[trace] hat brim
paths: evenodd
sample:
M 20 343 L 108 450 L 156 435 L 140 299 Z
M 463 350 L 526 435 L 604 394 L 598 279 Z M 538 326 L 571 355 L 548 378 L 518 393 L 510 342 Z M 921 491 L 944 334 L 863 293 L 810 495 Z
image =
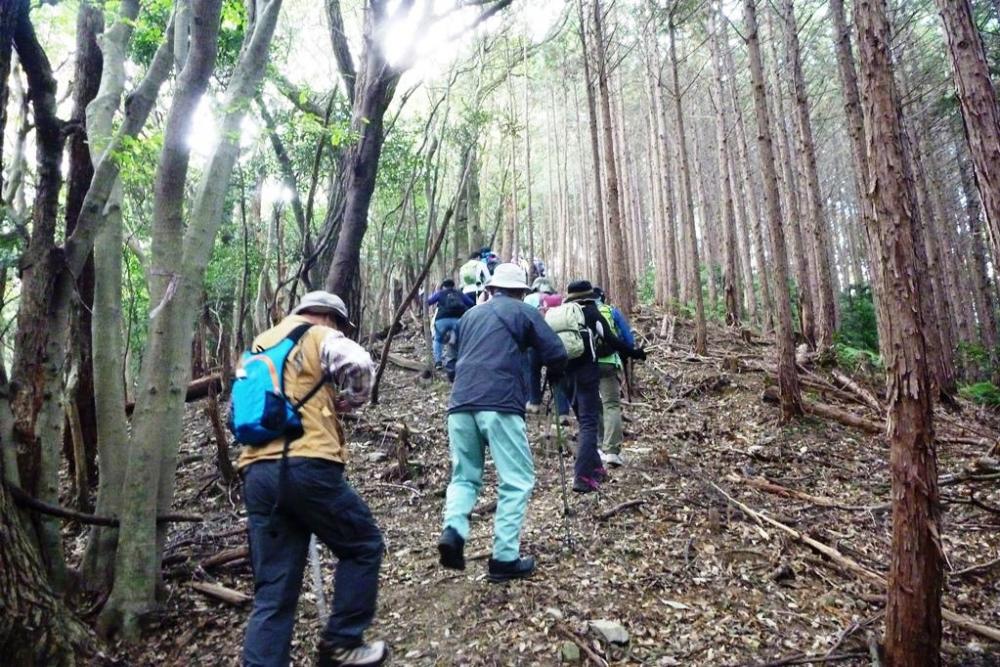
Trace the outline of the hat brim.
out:
M 313 304 L 301 304 L 292 310 L 292 315 L 300 314 L 305 311 L 314 312 L 319 312 L 332 314 L 335 318 L 353 330 L 357 330 L 357 325 L 348 318 L 344 317 L 343 313 L 336 309 L 328 306 Z
M 511 281 L 509 282 L 500 280 L 502 281 L 490 281 L 486 286 L 486 287 L 528 291 L 532 290 L 526 283 L 517 281 Z
M 592 290 L 591 291 L 567 294 L 564 299 L 564 301 L 578 301 L 592 299 L 597 298 Z

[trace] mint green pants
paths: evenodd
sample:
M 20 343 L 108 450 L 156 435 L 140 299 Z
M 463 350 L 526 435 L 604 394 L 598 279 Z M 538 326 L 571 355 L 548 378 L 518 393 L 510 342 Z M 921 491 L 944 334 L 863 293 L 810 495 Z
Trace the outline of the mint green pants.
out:
M 452 475 L 446 496 L 444 526 L 454 528 L 464 540 L 468 540 L 470 531 L 470 516 L 482 486 L 486 446 L 489 445 L 499 481 L 498 498 L 494 527 L 493 558 L 500 561 L 513 561 L 520 557 L 520 539 L 522 527 L 535 479 L 532 456 L 527 439 L 524 418 L 519 415 L 486 411 L 453 413 L 447 418 L 452 468 Z

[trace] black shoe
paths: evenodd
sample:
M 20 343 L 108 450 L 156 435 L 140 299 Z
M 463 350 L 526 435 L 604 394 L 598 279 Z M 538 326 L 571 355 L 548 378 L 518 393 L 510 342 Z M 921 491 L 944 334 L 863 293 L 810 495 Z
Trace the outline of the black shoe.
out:
M 533 574 L 536 568 L 534 558 L 530 557 L 525 557 L 510 561 L 498 561 L 491 558 L 488 565 L 488 579 L 490 582 L 497 583 L 508 581 L 515 579 L 528 578 Z
M 329 647 L 321 640 L 316 663 L 317 667 L 373 667 L 384 664 L 390 658 L 390 652 L 386 644 L 382 641 L 363 644 L 353 648 Z
M 444 529 L 439 539 L 438 546 L 440 557 L 440 564 L 446 568 L 458 570 L 465 570 L 464 547 L 464 541 L 454 528 L 449 526 Z
M 595 479 L 583 476 L 579 476 L 575 478 L 572 489 L 575 492 L 584 494 L 599 491 L 600 487 L 600 482 Z

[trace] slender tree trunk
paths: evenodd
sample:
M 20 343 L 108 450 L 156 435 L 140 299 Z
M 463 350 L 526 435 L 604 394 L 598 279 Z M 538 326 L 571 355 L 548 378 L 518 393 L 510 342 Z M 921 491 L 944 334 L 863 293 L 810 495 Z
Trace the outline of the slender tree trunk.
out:
M 610 285 L 609 272 L 609 258 L 607 254 L 604 223 L 605 217 L 605 209 L 601 185 L 601 174 L 602 174 L 596 98 L 590 63 L 590 58 L 586 34 L 587 26 L 584 9 L 584 0 L 578 0 L 577 4 L 580 24 L 579 31 L 582 49 L 587 98 L 587 104 L 595 185 L 596 218 L 595 224 L 597 251 L 596 256 L 598 280 L 604 285 Z
M 702 355 L 707 353 L 707 334 L 704 303 L 700 282 L 699 271 L 700 264 L 695 225 L 690 160 L 688 155 L 682 98 L 679 80 L 679 68 L 676 47 L 676 28 L 672 14 L 669 19 L 670 47 L 670 59 L 675 110 L 675 116 L 681 165 L 681 177 L 685 208 L 682 210 L 687 244 L 686 252 L 688 259 L 691 275 L 689 283 L 695 302 L 695 352 Z
M 957 90 L 969 149 L 975 169 L 976 181 L 982 200 L 993 244 L 993 256 L 1000 259 L 1000 104 L 991 76 L 982 38 L 977 28 L 969 0 L 937 0 L 949 46 Z
M 917 243 L 910 214 L 916 207 L 913 182 L 908 180 L 901 113 L 888 40 L 892 34 L 884 0 L 857 0 L 855 12 L 864 96 L 863 108 L 868 145 L 870 191 L 881 257 L 887 262 L 878 284 L 882 295 L 879 306 L 885 337 L 880 341 L 886 369 L 893 509 L 892 561 L 890 566 L 885 644 L 890 666 L 940 665 L 942 569 L 936 459 L 930 387 L 917 276 Z
M 744 0 L 745 19 L 755 106 L 757 119 L 759 158 L 764 182 L 764 197 L 767 210 L 771 247 L 773 290 L 776 299 L 778 355 L 778 380 L 783 420 L 787 421 L 801 414 L 802 408 L 796 365 L 790 303 L 788 296 L 788 263 L 783 229 L 781 204 L 778 190 L 777 173 L 772 142 L 771 126 L 766 97 L 763 67 L 759 39 L 756 9 L 756 0 Z
M 821 350 L 832 346 L 836 325 L 835 299 L 832 276 L 829 260 L 829 234 L 820 185 L 815 146 L 810 117 L 806 83 L 802 67 L 800 49 L 792 0 L 784 0 L 786 49 L 791 71 L 796 111 L 795 115 L 801 156 L 805 174 L 807 199 L 809 210 L 809 230 L 815 263 L 816 291 L 819 296 L 819 303 L 815 304 L 817 313 L 817 344 Z
M 724 288 L 727 325 L 738 326 L 740 319 L 740 306 L 737 291 L 737 244 L 733 189 L 730 177 L 729 164 L 729 131 L 726 110 L 726 97 L 723 81 L 723 72 L 721 52 L 722 25 L 727 20 L 721 15 L 721 8 L 713 8 L 713 17 L 715 21 L 715 36 L 712 41 L 713 63 L 716 97 L 716 115 L 719 173 L 721 187 L 723 222 L 725 233 L 725 265 Z
M 667 279 L 666 288 L 669 309 L 676 309 L 679 299 L 679 289 L 677 243 L 676 234 L 676 212 L 673 182 L 673 165 L 671 161 L 671 152 L 668 145 L 668 131 L 666 110 L 663 99 L 666 92 L 660 67 L 661 59 L 658 46 L 656 46 L 655 57 L 657 66 L 655 99 L 657 122 L 658 148 L 664 215 L 664 232 L 665 254 L 661 261 L 665 262 Z

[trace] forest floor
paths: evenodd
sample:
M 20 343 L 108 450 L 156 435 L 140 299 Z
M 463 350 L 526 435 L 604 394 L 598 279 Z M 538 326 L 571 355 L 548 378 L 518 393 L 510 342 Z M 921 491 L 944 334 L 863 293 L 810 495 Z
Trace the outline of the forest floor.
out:
M 888 446 L 882 436 L 811 416 L 781 427 L 778 407 L 761 400 L 769 376 L 759 368 L 774 362 L 772 346 L 742 340 L 735 332 L 713 327 L 707 358 L 688 354 L 691 329 L 678 322 L 673 339 L 661 338 L 659 320 L 637 319 L 651 358 L 636 368 L 636 397 L 626 408 L 626 467 L 616 470 L 600 494 L 570 497 L 572 516 L 563 518 L 558 455 L 545 417 L 529 417 L 529 436 L 536 455 L 537 484 L 525 527 L 522 551 L 539 559 L 533 580 L 493 586 L 484 579 L 496 487 L 490 466 L 466 554 L 477 557 L 463 574 L 441 569 L 435 551 L 449 466 L 445 421 L 448 385 L 393 366 L 383 379 L 382 402 L 347 424 L 351 451 L 349 479 L 369 503 L 387 538 L 377 620 L 369 636 L 389 641 L 396 665 L 548 665 L 580 653 L 589 664 L 716 665 L 871 664 L 868 638 L 881 635 L 885 589 L 734 504 L 733 500 L 836 550 L 843 557 L 883 576 L 887 573 L 890 545 Z M 200 405 L 189 406 L 175 510 L 205 515 L 205 523 L 175 525 L 166 551 L 167 602 L 139 648 L 107 647 L 103 665 L 237 665 L 249 604 L 225 604 L 194 589 L 191 582 L 209 582 L 252 596 L 252 578 L 244 548 L 243 510 L 237 489 L 218 484 L 210 426 Z M 943 548 L 947 563 L 945 607 L 989 626 L 1000 627 L 1000 490 L 996 468 L 997 419 L 964 402 L 960 413 L 942 414 L 938 452 L 944 502 Z M 945 622 L 945 664 L 1000 665 L 1000 645 Z M 293 647 L 294 665 L 310 665 L 320 625 L 311 580 L 307 570 Z M 876 416 L 852 391 L 806 389 L 806 397 L 873 420 Z M 627 645 L 608 644 L 589 623 L 600 618 L 622 624 L 630 636 Z M 408 480 L 393 476 L 400 423 L 409 431 Z M 323 579 L 329 601 L 335 562 L 322 546 Z M 412 359 L 418 357 L 404 331 L 393 350 Z M 815 388 L 831 381 L 824 368 L 809 370 Z M 236 559 L 217 567 L 206 560 L 228 549 Z

